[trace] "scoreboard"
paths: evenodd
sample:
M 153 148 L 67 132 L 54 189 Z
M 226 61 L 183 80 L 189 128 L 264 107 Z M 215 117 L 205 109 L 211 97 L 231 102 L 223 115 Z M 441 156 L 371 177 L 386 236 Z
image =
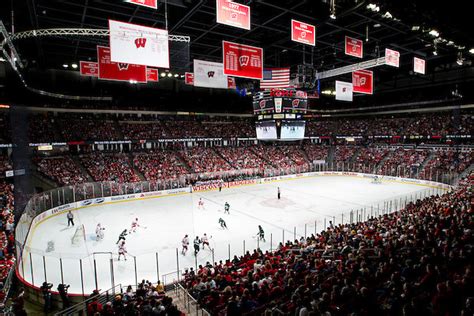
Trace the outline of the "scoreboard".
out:
M 256 125 L 257 139 L 262 140 L 272 140 L 289 141 L 300 140 L 304 138 L 305 126 L 305 122 L 302 117 L 307 111 L 308 105 L 307 92 L 293 89 L 272 89 L 254 93 L 253 99 L 253 106 L 254 114 L 257 119 Z
M 259 114 L 300 113 L 306 113 L 307 107 L 307 92 L 291 89 L 272 89 L 255 93 L 253 97 L 253 106 L 254 114 L 259 115 Z

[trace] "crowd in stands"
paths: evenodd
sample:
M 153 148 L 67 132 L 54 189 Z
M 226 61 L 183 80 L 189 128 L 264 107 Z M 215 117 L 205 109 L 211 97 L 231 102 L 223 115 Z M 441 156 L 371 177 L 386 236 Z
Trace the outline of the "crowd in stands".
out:
M 268 162 L 255 153 L 251 146 L 243 146 L 241 147 L 221 147 L 217 148 L 220 155 L 233 166 L 238 169 L 264 169 L 268 166 Z
M 165 179 L 176 179 L 185 174 L 189 173 L 189 169 L 182 163 L 175 151 L 152 150 L 134 154 L 133 163 L 148 181 L 153 181 Z
M 370 167 L 368 166 L 376 167 L 391 151 L 386 147 L 360 147 L 360 148 L 355 158 L 354 162 L 357 168 Z
M 14 220 L 14 204 L 13 185 L 7 183 L 0 178 L 0 286 L 0 303 L 2 303 L 4 299 L 3 284 L 8 275 L 9 272 L 15 261 L 15 257 L 14 253 L 15 249 L 14 228 L 15 227 Z
M 116 113 L 112 114 L 82 113 L 62 113 L 54 114 L 46 112 L 42 113 L 30 113 L 27 123 L 31 142 L 44 142 L 102 140 L 142 140 L 188 138 L 238 138 L 255 137 L 255 128 L 254 119 L 243 117 L 179 116 L 137 115 Z M 457 115 L 438 113 L 434 114 L 414 114 L 410 116 L 377 116 L 370 119 L 362 118 L 321 118 L 307 121 L 305 136 L 320 136 L 324 137 L 347 136 L 361 136 L 370 137 L 380 135 L 401 137 L 391 141 L 410 141 L 401 136 L 423 136 L 472 135 L 474 123 L 472 115 L 467 114 Z M 0 142 L 5 143 L 11 143 L 9 115 L 3 112 L 0 116 Z
M 343 146 L 337 146 L 335 152 L 335 162 L 338 163 L 347 163 L 351 162 L 359 148 L 360 147 L 354 146 L 347 146 L 341 145 Z
M 165 291 L 163 286 L 160 282 L 155 286 L 148 281 L 143 280 L 138 286 L 135 292 L 130 285 L 124 293 L 116 295 L 111 301 L 101 304 L 99 300 L 99 295 L 98 291 L 94 291 L 89 297 L 90 301 L 87 305 L 87 315 L 92 316 L 101 315 L 105 316 L 118 315 L 156 315 L 179 316 L 185 315 L 173 303 L 173 299 L 165 295 Z
M 81 161 L 84 166 L 92 177 L 94 181 L 112 181 L 121 183 L 141 181 L 139 177 L 135 172 L 130 162 L 129 157 L 125 154 L 106 154 L 99 152 L 94 152 L 89 154 L 80 156 Z
M 183 150 L 178 153 L 183 159 L 190 167 L 194 173 L 218 172 L 223 171 L 227 171 L 232 170 L 232 166 L 220 155 L 217 152 L 214 148 L 206 147 L 194 147 L 187 149 Z
M 205 309 L 213 315 L 241 315 L 247 313 L 271 315 L 278 314 L 306 316 L 311 315 L 473 315 L 474 275 L 472 270 L 473 254 L 473 207 L 471 203 L 474 175 L 471 174 L 456 191 L 439 196 L 433 196 L 408 204 L 403 210 L 360 222 L 335 226 L 331 223 L 319 234 L 280 244 L 277 251 L 264 253 L 258 249 L 222 263 L 208 264 L 197 271 L 187 271 L 183 284 Z
M 66 155 L 67 156 L 61 156 L 41 159 L 37 162 L 38 170 L 41 173 L 52 179 L 60 185 L 65 186 L 79 184 L 87 181 L 87 179 L 79 169 L 78 165 L 76 163 L 71 157 Z
M 474 161 L 474 151 L 463 151 L 449 150 L 447 151 L 435 151 L 433 157 L 427 163 L 423 169 L 420 173 L 420 177 L 426 179 L 433 179 L 436 173 L 438 174 L 447 173 L 452 173 L 450 172 L 458 173 L 462 172 L 470 166 Z
M 416 175 L 423 163 L 428 157 L 430 152 L 426 150 L 406 149 L 402 148 L 398 148 L 392 152 L 385 162 L 381 169 L 383 174 L 387 174 L 391 175 L 411 177 Z

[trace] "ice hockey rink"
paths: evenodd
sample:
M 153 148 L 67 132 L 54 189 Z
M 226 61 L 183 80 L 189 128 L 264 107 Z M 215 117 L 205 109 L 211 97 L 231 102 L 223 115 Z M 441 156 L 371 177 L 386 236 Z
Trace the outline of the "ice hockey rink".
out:
M 105 290 L 119 284 L 123 286 L 134 285 L 144 279 L 156 282 L 159 274 L 161 281 L 170 282 L 177 277 L 176 271 L 213 261 L 224 260 L 257 247 L 266 250 L 275 249 L 282 240 L 291 240 L 319 232 L 332 221 L 339 222 L 349 222 L 349 212 L 365 216 L 381 214 L 384 208 L 394 210 L 407 201 L 436 192 L 435 188 L 424 185 L 382 180 L 382 184 L 373 184 L 369 178 L 346 176 L 326 176 L 293 179 L 213 191 L 201 192 L 142 200 L 137 200 L 85 208 L 74 211 L 76 227 L 83 224 L 86 232 L 86 241 L 77 246 L 71 246 L 71 239 L 77 228 L 67 227 L 66 214 L 50 217 L 30 232 L 20 271 L 26 281 L 38 286 L 45 280 L 56 285 L 63 282 L 71 285 L 69 293 L 88 294 L 96 287 Z M 128 252 L 127 261 L 117 261 L 117 242 L 119 234 L 125 229 L 130 229 L 133 218 L 138 218 L 140 226 L 137 231 L 127 236 L 126 243 Z M 195 258 L 193 252 L 193 239 L 197 236 L 202 237 L 205 232 L 210 238 L 210 245 L 214 250 L 202 249 Z M 181 256 L 181 241 L 185 233 L 189 235 L 190 243 L 188 253 Z M 104 240 L 96 241 L 95 229 L 98 222 L 105 228 Z M 264 228 L 266 241 L 259 241 L 256 237 L 259 224 Z M 217 221 L 221 216 L 227 224 L 227 230 L 221 228 Z M 230 203 L 230 214 L 224 214 L 224 202 Z M 199 197 L 204 200 L 204 209 L 198 209 Z M 277 187 L 281 188 L 281 199 L 277 200 Z M 54 244 L 54 250 L 47 247 Z

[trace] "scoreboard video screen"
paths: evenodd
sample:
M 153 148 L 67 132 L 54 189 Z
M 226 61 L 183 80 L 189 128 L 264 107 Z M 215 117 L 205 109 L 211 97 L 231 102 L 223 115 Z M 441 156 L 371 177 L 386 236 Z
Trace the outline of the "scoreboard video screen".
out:
M 281 128 L 281 132 L 280 139 L 283 140 L 299 140 L 304 139 L 305 129 L 305 121 L 301 120 L 302 121 L 282 121 Z
M 278 139 L 277 134 L 276 122 L 273 120 L 269 121 L 256 122 L 256 129 L 257 139 L 260 140 L 274 140 Z
M 291 89 L 285 89 L 283 90 L 275 89 L 257 92 L 253 95 L 253 104 L 254 114 L 259 115 L 259 114 L 286 113 L 306 113 L 308 105 L 307 100 L 307 92 Z

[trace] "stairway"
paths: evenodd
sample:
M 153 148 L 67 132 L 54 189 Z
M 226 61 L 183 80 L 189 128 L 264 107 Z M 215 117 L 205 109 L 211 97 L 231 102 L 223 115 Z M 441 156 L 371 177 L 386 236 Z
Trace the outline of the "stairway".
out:
M 328 150 L 328 156 L 326 162 L 327 164 L 331 166 L 334 163 L 336 151 L 336 147 L 335 145 L 331 145 Z
M 71 155 L 71 157 L 75 162 L 82 174 L 82 175 L 86 177 L 86 181 L 84 182 L 94 182 L 94 181 L 92 177 L 87 170 L 82 164 L 78 156 L 75 155 Z
M 141 181 L 146 181 L 145 177 L 144 176 L 140 171 L 135 165 L 133 162 L 133 156 L 131 152 L 127 153 L 129 160 L 130 165 L 132 168 L 135 174 L 137 174 Z
M 435 151 L 431 151 L 428 156 L 420 165 L 415 175 L 413 176 L 416 178 L 418 178 L 418 176 L 420 173 L 432 159 L 436 156 L 436 152 Z
M 377 174 L 378 174 L 378 173 L 381 168 L 385 163 L 391 156 L 393 153 L 393 151 L 389 151 L 389 153 L 375 166 L 375 170 L 374 173 Z

